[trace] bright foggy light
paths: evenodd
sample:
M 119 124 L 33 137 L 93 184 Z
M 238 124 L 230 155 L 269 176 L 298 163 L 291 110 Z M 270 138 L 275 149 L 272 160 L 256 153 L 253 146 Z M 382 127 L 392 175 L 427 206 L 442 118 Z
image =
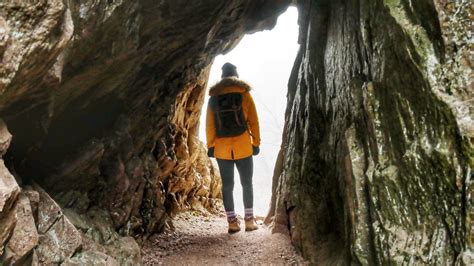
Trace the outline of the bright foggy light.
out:
M 262 143 L 260 147 L 261 153 L 254 158 L 254 173 L 253 177 L 254 193 L 254 211 L 256 215 L 263 216 L 267 213 L 270 201 L 273 171 L 277 155 L 279 151 L 284 122 L 284 115 L 286 104 L 287 84 L 299 46 L 297 42 L 298 38 L 298 28 L 297 21 L 298 13 L 296 7 L 291 7 L 280 16 L 276 25 L 271 31 L 258 32 L 251 35 L 246 35 L 236 47 L 227 54 L 217 56 L 211 69 L 208 85 L 209 87 L 218 82 L 221 75 L 221 68 L 224 63 L 229 62 L 237 66 L 239 77 L 250 84 L 252 88 L 251 94 L 255 102 L 259 118 Z M 234 200 L 236 212 L 243 216 L 242 190 L 237 170 L 235 170 Z M 199 137 L 206 144 L 205 120 L 208 96 L 206 96 L 200 121 Z

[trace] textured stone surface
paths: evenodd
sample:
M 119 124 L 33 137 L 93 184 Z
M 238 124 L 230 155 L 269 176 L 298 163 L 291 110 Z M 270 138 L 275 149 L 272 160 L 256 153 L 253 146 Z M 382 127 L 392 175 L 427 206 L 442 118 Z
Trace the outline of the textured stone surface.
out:
M 3 247 L 5 243 L 11 235 L 13 231 L 17 219 L 15 214 L 14 209 L 15 204 L 20 192 L 20 189 L 14 178 L 5 166 L 3 160 L 0 160 L 0 256 L 3 252 Z
M 136 241 L 131 237 L 120 237 L 117 241 L 112 242 L 109 246 L 105 246 L 107 253 L 111 256 L 115 258 L 120 265 L 131 265 L 140 264 L 141 260 L 140 248 Z
M 4 251 L 4 245 L 11 235 L 17 220 L 16 214 L 14 210 L 16 202 L 20 192 L 20 188 L 14 178 L 6 167 L 3 159 L 0 159 L 0 257 Z M 3 155 L 6 151 L 11 141 L 12 137 L 2 120 L 0 120 L 0 155 Z
M 7 158 L 14 163 L 15 169 L 26 181 L 33 179 L 62 204 L 71 191 L 88 201 L 80 211 L 94 205 L 109 211 L 115 228 L 125 234 L 137 235 L 161 230 L 168 213 L 201 205 L 214 209 L 219 192 L 218 177 L 195 136 L 210 63 L 214 56 L 233 47 L 245 33 L 272 27 L 289 1 L 234 1 L 230 4 L 220 1 L 197 2 L 181 1 L 100 1 L 70 2 L 42 0 L 31 3 L 16 1 L 2 2 L 0 15 L 3 34 L 0 43 L 2 54 L 2 96 L 0 100 L 0 116 L 4 117 L 15 137 Z
M 219 206 L 220 186 L 217 172 L 206 156 L 205 149 L 196 137 L 200 112 L 210 64 L 217 54 L 227 51 L 237 44 L 244 33 L 271 28 L 290 0 L 266 1 L 242 0 L 229 2 L 221 1 L 158 1 L 150 0 L 128 1 L 75 1 L 42 0 L 33 2 L 23 1 L 0 1 L 0 117 L 4 118 L 14 137 L 6 158 L 25 184 L 38 183 L 52 198 L 46 205 L 43 195 L 37 209 L 38 232 L 43 235 L 36 253 L 39 260 L 44 261 L 47 252 L 52 252 L 51 230 L 71 233 L 69 224 L 60 208 L 66 208 L 69 216 L 84 237 L 103 252 L 115 258 L 122 256 L 137 259 L 139 255 L 135 250 L 115 256 L 108 253 L 118 253 L 127 246 L 137 247 L 131 239 L 121 239 L 116 233 L 139 238 L 161 230 L 169 216 L 177 211 L 204 206 L 211 210 Z M 56 262 L 66 259 L 79 244 L 75 239 L 67 251 L 56 250 L 51 259 Z
M 447 0 L 435 0 L 434 3 L 438 13 L 440 26 L 445 49 L 445 59 L 433 66 L 432 75 L 429 75 L 431 84 L 439 97 L 450 106 L 454 113 L 462 134 L 471 137 L 471 142 L 474 135 L 474 103 L 473 96 L 474 84 L 472 81 L 474 77 L 473 68 L 472 51 L 473 47 L 472 40 L 472 22 L 474 18 L 474 7 L 470 1 L 465 0 L 461 1 Z
M 10 145 L 12 138 L 12 136 L 8 130 L 6 125 L 3 120 L 0 119 L 0 155 L 2 156 L 6 153 L 8 148 Z
M 171 200 L 170 205 L 177 207 L 171 210 L 174 213 L 184 208 L 198 208 L 196 204 L 200 204 L 205 207 L 211 210 L 215 209 L 216 205 L 216 199 L 221 198 L 221 193 L 220 178 L 216 169 L 207 158 L 207 150 L 197 137 L 197 127 L 200 117 L 200 110 L 203 104 L 205 88 L 207 82 L 208 70 L 202 73 L 197 79 L 197 83 L 184 89 L 177 97 L 174 115 L 171 121 L 175 126 L 176 164 L 169 178 L 169 197 Z
M 36 249 L 38 260 L 40 264 L 58 264 L 63 262 L 70 257 L 81 247 L 82 243 L 80 232 L 75 227 L 63 213 L 55 201 L 43 190 L 37 186 L 34 189 L 39 192 L 40 202 L 39 200 L 38 215 L 38 222 L 37 226 L 39 235 L 39 243 Z
M 15 207 L 15 213 L 17 218 L 17 222 L 12 235 L 8 242 L 8 244 L 5 248 L 5 253 L 0 259 L 9 264 L 21 265 L 27 261 L 33 250 L 38 244 L 38 233 L 36 228 L 35 221 L 28 196 L 22 192 Z
M 300 41 L 302 45 L 289 84 L 289 95 L 284 138 L 284 152 L 283 167 L 276 174 L 274 213 L 275 230 L 290 229 L 293 241 L 303 254 L 317 264 L 330 263 L 376 265 L 380 264 L 445 265 L 468 260 L 466 223 L 472 164 L 471 127 L 473 91 L 466 80 L 470 74 L 469 64 L 461 69 L 450 70 L 458 55 L 448 50 L 450 46 L 468 50 L 465 39 L 443 41 L 443 36 L 464 36 L 466 29 L 441 27 L 436 8 L 451 24 L 463 14 L 471 13 L 461 21 L 472 18 L 472 3 L 468 8 L 465 1 L 438 1 L 437 5 L 431 0 L 409 1 L 300 1 Z M 452 11 L 443 9 L 452 5 Z
M 37 265 L 66 263 L 68 265 L 133 265 L 140 262 L 140 249 L 136 241 L 130 237 L 123 237 L 115 230 L 113 218 L 108 211 L 94 207 L 85 214 L 78 214 L 78 209 L 61 208 L 42 188 L 36 185 L 26 186 L 21 193 L 18 201 L 14 206 L 10 221 L 13 232 L 8 240 L 4 253 L 0 258 L 0 262 L 8 264 Z M 63 204 L 71 206 L 83 206 L 87 199 L 75 198 L 74 204 Z M 70 200 L 79 194 L 73 192 L 63 197 L 63 200 Z
M 65 261 L 62 265 L 67 266 L 93 265 L 102 266 L 113 266 L 120 265 L 118 262 L 109 256 L 103 253 L 99 252 L 89 251 L 85 251 L 87 252 L 83 252 L 79 253 L 73 257 Z
M 14 137 L 4 159 L 23 184 L 39 183 L 43 188 L 27 194 L 40 236 L 38 248 L 33 251 L 31 260 L 42 263 L 96 259 L 103 264 L 105 254 L 121 265 L 139 260 L 138 244 L 129 235 L 139 239 L 162 229 L 168 217 L 180 210 L 200 207 L 215 208 L 220 189 L 216 170 L 205 156 L 205 149 L 196 139 L 197 124 L 210 63 L 215 56 L 234 47 L 244 34 L 273 27 L 278 14 L 291 2 L 298 3 L 301 46 L 289 84 L 288 103 L 281 155 L 276 166 L 272 214 L 276 232 L 289 231 L 296 247 L 315 263 L 394 264 L 438 264 L 469 263 L 472 259 L 473 225 L 473 186 L 471 182 L 473 124 L 471 38 L 472 4 L 467 0 L 362 0 L 358 1 L 316 0 L 157 1 L 153 0 L 123 1 L 73 1 L 0 1 L 0 114 Z M 10 237 L 16 221 L 13 208 L 20 189 L 2 162 L 0 172 L 0 235 L 1 244 Z M 0 154 L 4 154 L 11 137 L 2 123 L 0 127 Z M 75 258 L 69 259 L 81 247 Z
M 57 221 L 60 219 L 63 214 L 61 208 L 43 189 L 38 186 L 35 186 L 34 189 L 38 192 L 39 196 L 38 209 L 37 211 L 38 215 L 38 223 L 37 225 L 39 234 L 45 234 L 53 225 Z
M 28 197 L 33 217 L 35 221 L 35 224 L 38 224 L 38 211 L 40 199 L 40 195 L 38 191 L 33 190 L 31 186 L 26 186 L 22 188 L 22 194 L 23 194 Z
M 43 1 L 2 1 L 0 4 L 0 52 L 1 60 L 0 71 L 1 75 L 0 80 L 0 93 L 14 97 L 26 92 L 32 96 L 42 87 L 28 85 L 26 80 L 30 80 L 39 85 L 48 79 L 52 79 L 54 75 L 53 66 L 61 63 L 57 59 L 59 55 L 65 47 L 71 37 L 73 27 L 70 13 L 61 0 L 51 0 Z M 8 97 L 2 97 L 0 101 L 2 106 L 9 104 Z M 16 88 L 11 90 L 11 86 Z
M 69 263 L 76 263 L 82 261 L 96 260 L 95 263 L 100 264 L 104 263 L 104 259 L 108 263 L 119 263 L 119 265 L 133 265 L 140 261 L 140 249 L 136 241 L 131 237 L 123 237 L 113 228 L 113 217 L 105 210 L 94 207 L 85 214 L 78 214 L 76 210 L 67 208 L 63 210 L 66 217 L 78 230 L 81 234 L 82 242 L 82 250 L 74 255 Z M 106 253 L 107 257 L 102 256 Z

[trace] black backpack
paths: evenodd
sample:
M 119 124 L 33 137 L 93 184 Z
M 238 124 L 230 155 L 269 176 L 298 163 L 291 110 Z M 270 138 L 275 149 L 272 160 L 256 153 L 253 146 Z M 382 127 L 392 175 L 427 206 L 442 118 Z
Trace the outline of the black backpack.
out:
M 210 105 L 214 113 L 215 126 L 216 130 L 216 135 L 219 137 L 229 137 L 238 136 L 247 130 L 247 125 L 243 111 L 242 107 L 242 103 L 243 97 L 241 93 L 230 93 L 226 94 L 213 96 L 210 99 Z

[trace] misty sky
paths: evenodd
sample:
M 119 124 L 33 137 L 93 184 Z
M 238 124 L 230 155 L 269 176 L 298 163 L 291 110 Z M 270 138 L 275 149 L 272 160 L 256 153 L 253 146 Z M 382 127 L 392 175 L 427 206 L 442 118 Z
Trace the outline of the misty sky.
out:
M 284 121 L 284 113 L 286 106 L 287 83 L 299 46 L 297 42 L 298 37 L 297 12 L 296 7 L 291 7 L 279 17 L 277 24 L 273 30 L 260 32 L 250 35 L 246 35 L 238 45 L 228 54 L 217 56 L 212 67 L 208 85 L 211 86 L 220 80 L 221 72 L 221 67 L 225 62 L 229 62 L 237 66 L 237 70 L 241 79 L 249 83 L 252 87 L 251 94 L 255 102 L 259 118 L 262 143 L 260 147 L 261 151 L 260 155 L 254 157 L 254 174 L 253 178 L 254 190 L 254 207 L 256 215 L 266 215 L 270 201 L 273 169 L 278 151 L 281 143 L 281 137 Z M 236 170 L 235 177 L 234 200 L 237 213 L 243 216 L 242 192 L 238 174 Z M 199 136 L 206 143 L 205 130 L 205 119 L 208 97 L 206 93 L 206 99 L 201 117 Z

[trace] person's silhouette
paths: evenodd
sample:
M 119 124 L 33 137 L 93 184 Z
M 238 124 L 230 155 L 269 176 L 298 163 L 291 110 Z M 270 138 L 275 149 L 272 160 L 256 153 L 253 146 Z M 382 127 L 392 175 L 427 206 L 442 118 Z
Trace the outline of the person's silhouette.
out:
M 238 78 L 238 74 L 235 66 L 229 63 L 225 63 L 222 68 L 222 79 L 216 85 L 212 86 L 209 93 L 210 98 L 207 110 L 206 125 L 206 129 L 208 152 L 208 157 L 216 157 L 219 168 L 222 181 L 222 190 L 224 205 L 229 225 L 228 233 L 232 233 L 240 231 L 240 225 L 235 213 L 233 197 L 234 177 L 234 165 L 236 166 L 240 176 L 241 183 L 243 190 L 243 197 L 245 212 L 245 221 L 246 231 L 256 230 L 258 227 L 255 222 L 253 211 L 253 187 L 252 183 L 253 167 L 253 160 L 252 155 L 259 154 L 260 138 L 259 125 L 257 113 L 255 105 L 250 93 L 250 86 L 246 83 Z

